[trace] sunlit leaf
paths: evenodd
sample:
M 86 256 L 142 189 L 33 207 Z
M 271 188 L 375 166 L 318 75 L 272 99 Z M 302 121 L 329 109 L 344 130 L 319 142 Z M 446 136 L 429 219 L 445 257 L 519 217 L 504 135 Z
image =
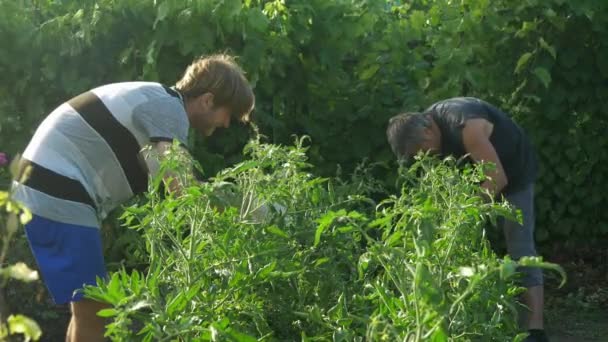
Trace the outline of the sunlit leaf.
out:
M 549 72 L 545 68 L 541 67 L 536 67 L 533 72 L 538 78 L 546 88 L 548 88 L 551 82 L 551 76 Z
M 361 80 L 367 80 L 373 77 L 380 68 L 380 65 L 376 64 L 374 64 L 365 69 L 361 74 L 360 77 Z
M 170 4 L 169 1 L 162 1 L 157 10 L 157 16 L 155 21 L 154 26 L 159 22 L 164 20 L 167 16 L 169 12 L 170 8 Z
M 528 63 L 528 62 L 532 56 L 532 53 L 528 52 L 527 52 L 520 56 L 520 57 L 518 60 L 515 70 L 515 73 L 519 73 Z
M 275 225 L 273 225 L 266 228 L 267 231 L 275 235 L 285 238 L 289 238 L 289 235 Z
M 17 231 L 18 227 L 18 219 L 16 214 L 12 212 L 8 215 L 6 223 L 6 227 L 8 234 L 12 235 L 13 234 Z M 10 210 L 9 208 L 6 209 Z
M 550 45 L 541 37 L 539 40 L 540 46 L 545 50 L 550 53 L 550 54 L 554 59 L 558 56 L 556 56 L 556 51 L 554 47 Z
M 118 315 L 118 311 L 116 309 L 112 308 L 106 308 L 108 309 L 103 309 L 98 312 L 97 311 L 97 316 L 106 318 L 113 317 L 117 315 Z
M 263 279 L 267 277 L 268 277 L 275 268 L 278 262 L 274 261 L 270 263 L 261 268 L 257 273 L 257 277 Z
M 19 172 L 21 159 L 21 155 L 20 154 L 16 154 L 10 164 L 9 169 L 13 179 L 17 179 L 18 175 L 19 177 Z
M 19 216 L 19 220 L 22 225 L 25 225 L 32 220 L 32 215 L 30 211 L 28 209 L 24 208 L 20 214 Z
M 38 280 L 38 272 L 29 268 L 25 263 L 21 262 L 17 262 L 17 263 L 13 265 L 8 267 L 5 271 L 9 277 L 15 279 L 26 282 L 30 282 Z
M 475 273 L 474 269 L 470 267 L 461 267 L 459 271 L 460 275 L 466 277 L 470 277 L 474 275 Z
M 5 205 L 9 197 L 9 193 L 5 191 L 0 191 L 0 207 Z
M 35 321 L 28 317 L 21 315 L 10 315 L 7 320 L 9 328 L 9 332 L 12 334 L 23 334 L 26 341 L 34 340 L 35 341 L 39 340 L 42 335 L 42 332 L 39 326 Z

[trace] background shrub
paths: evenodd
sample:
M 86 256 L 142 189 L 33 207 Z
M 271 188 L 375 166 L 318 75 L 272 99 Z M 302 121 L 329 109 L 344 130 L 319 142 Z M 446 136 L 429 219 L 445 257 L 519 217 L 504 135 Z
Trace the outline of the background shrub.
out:
M 230 0 L 148 1 L 126 0 L 70 1 L 0 0 L 0 40 L 7 43 L 0 53 L 0 146 L 10 152 L 21 151 L 44 116 L 63 101 L 90 88 L 104 83 L 133 80 L 157 80 L 171 85 L 194 57 L 223 50 L 238 55 L 256 89 L 257 105 L 255 116 L 262 133 L 275 143 L 290 143 L 292 134 L 309 134 L 314 143 L 309 153 L 317 175 L 335 175 L 338 164 L 344 175 L 350 173 L 363 158 L 383 166 L 374 173 L 390 190 L 394 184 L 396 169 L 383 133 L 387 119 L 402 109 L 422 109 L 437 99 L 459 95 L 479 96 L 503 108 L 528 130 L 536 145 L 541 163 L 537 194 L 538 240 L 547 242 L 565 238 L 585 240 L 605 238 L 608 232 L 608 212 L 600 209 L 608 193 L 603 176 L 608 173 L 607 119 L 603 102 L 608 94 L 608 4 L 604 1 L 529 0 L 515 4 L 506 0 L 439 1 L 317 0 Z M 193 154 L 202 162 L 208 176 L 242 159 L 240 152 L 250 133 L 244 127 L 228 129 L 207 140 L 192 136 Z

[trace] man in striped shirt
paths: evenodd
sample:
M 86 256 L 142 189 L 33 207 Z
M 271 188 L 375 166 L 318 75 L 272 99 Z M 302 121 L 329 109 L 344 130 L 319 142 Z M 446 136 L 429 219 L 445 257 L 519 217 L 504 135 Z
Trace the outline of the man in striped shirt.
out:
M 27 237 L 49 292 L 57 304 L 71 303 L 72 316 L 67 333 L 67 341 L 103 341 L 104 321 L 95 314 L 106 305 L 82 297 L 81 290 L 84 284 L 95 285 L 97 276 L 106 277 L 100 234 L 100 224 L 107 214 L 135 195 L 146 191 L 150 171 L 141 151 L 149 145 L 161 152 L 168 148 L 174 139 L 187 146 L 189 127 L 208 137 L 217 127 L 229 127 L 232 118 L 246 122 L 254 106 L 253 92 L 241 69 L 229 55 L 215 55 L 194 61 L 187 69 L 183 77 L 173 88 L 150 82 L 130 82 L 110 84 L 90 90 L 60 105 L 41 123 L 23 154 L 22 170 L 28 169 L 28 177 L 22 183 L 14 182 L 14 197 L 31 210 L 33 218 L 25 227 Z

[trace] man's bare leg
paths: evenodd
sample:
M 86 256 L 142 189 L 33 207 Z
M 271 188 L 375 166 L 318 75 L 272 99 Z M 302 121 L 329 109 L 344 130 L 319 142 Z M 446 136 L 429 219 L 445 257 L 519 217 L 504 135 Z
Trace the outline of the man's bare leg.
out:
M 529 309 L 527 324 L 529 329 L 536 329 L 543 330 L 544 326 L 543 321 L 544 297 L 544 287 L 541 285 L 537 286 L 531 287 L 523 294 L 523 299 L 524 303 Z
M 71 340 L 72 332 L 72 320 L 71 318 L 67 329 L 65 341 L 68 342 L 72 341 Z
M 66 342 L 103 342 L 104 340 L 105 324 L 106 322 L 104 318 L 97 316 L 97 312 L 110 306 L 107 304 L 87 299 L 84 299 L 79 301 L 71 303 L 72 315 L 68 328 L 66 336 Z

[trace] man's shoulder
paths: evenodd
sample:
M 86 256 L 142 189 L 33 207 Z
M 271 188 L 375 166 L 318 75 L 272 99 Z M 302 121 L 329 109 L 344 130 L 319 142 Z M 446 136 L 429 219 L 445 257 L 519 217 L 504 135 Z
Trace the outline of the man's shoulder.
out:
M 475 97 L 454 97 L 434 102 L 429 108 L 429 110 L 434 110 L 442 112 L 460 112 L 475 111 L 479 111 L 480 108 L 484 108 L 488 103 Z
M 122 94 L 127 94 L 135 92 L 138 92 L 154 94 L 166 94 L 168 95 L 161 84 L 156 82 L 136 81 L 130 82 L 123 82 L 111 83 L 99 86 L 95 88 L 91 89 L 92 92 L 100 94 L 108 94 L 118 96 Z
M 443 121 L 447 124 L 454 125 L 460 128 L 467 121 L 473 119 L 482 119 L 489 120 L 488 103 L 477 98 L 471 97 L 455 97 L 436 102 L 427 109 L 437 120 Z
M 93 89 L 90 91 L 107 104 L 115 104 L 124 110 L 127 107 L 135 111 L 145 107 L 147 111 L 154 111 L 154 107 L 174 107 L 178 109 L 184 106 L 181 98 L 172 91 L 172 89 L 160 83 L 154 82 L 149 82 L 138 81 L 134 82 L 124 82 L 107 84 Z

